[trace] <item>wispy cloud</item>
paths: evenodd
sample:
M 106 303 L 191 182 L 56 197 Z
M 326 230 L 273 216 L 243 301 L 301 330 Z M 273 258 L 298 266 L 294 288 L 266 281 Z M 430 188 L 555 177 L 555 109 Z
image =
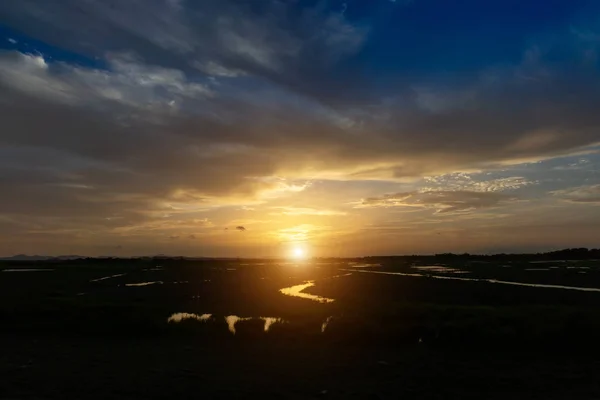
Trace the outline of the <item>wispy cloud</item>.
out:
M 439 176 L 424 177 L 426 184 L 423 190 L 445 190 L 452 191 L 456 190 L 463 191 L 486 192 L 497 192 L 514 190 L 539 183 L 520 176 L 490 179 L 486 179 L 487 176 L 476 179 L 471 174 L 463 173 L 453 173 Z
M 327 216 L 342 216 L 347 214 L 341 211 L 332 210 L 324 209 L 319 209 L 299 207 L 287 207 L 282 206 L 278 207 L 274 207 L 277 211 L 271 212 L 270 215 L 304 215 Z
M 600 187 L 599 183 L 594 185 L 582 186 L 578 187 L 559 190 L 551 192 L 551 194 L 559 198 L 573 203 L 592 204 L 600 204 Z
M 423 192 L 410 192 L 390 194 L 380 197 L 375 197 L 364 199 L 359 207 L 422 207 L 435 209 L 437 213 L 443 214 L 447 213 L 466 212 L 480 209 L 496 207 L 518 199 L 500 193 L 488 192 L 458 191 L 425 191 Z

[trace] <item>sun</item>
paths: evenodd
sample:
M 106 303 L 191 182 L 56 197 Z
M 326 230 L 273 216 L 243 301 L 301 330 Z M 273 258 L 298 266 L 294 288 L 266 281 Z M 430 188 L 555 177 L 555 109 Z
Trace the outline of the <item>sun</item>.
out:
M 304 249 L 300 247 L 294 247 L 292 250 L 292 258 L 296 259 L 297 260 L 302 260 L 306 258 L 306 253 Z

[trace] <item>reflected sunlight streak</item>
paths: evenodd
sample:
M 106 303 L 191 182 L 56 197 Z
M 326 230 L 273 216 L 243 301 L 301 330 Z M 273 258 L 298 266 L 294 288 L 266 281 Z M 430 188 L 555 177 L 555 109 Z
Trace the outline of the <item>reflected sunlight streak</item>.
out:
M 289 296 L 312 300 L 322 303 L 331 303 L 335 301 L 334 299 L 326 298 L 319 296 L 305 293 L 301 292 L 306 289 L 315 285 L 314 281 L 307 281 L 306 283 L 286 288 L 283 288 L 278 291 L 283 294 Z
M 187 320 L 191 319 L 203 322 L 205 322 L 211 319 L 212 315 L 213 314 L 204 314 L 200 315 L 192 313 L 181 312 L 179 313 L 175 313 L 170 316 L 167 321 L 169 323 L 178 323 L 184 321 L 182 320 Z

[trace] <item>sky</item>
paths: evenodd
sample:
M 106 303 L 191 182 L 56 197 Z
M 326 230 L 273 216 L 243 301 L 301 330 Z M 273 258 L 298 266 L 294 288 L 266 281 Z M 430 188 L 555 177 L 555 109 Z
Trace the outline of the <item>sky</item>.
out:
M 279 257 L 300 246 L 311 256 L 330 257 L 458 252 L 485 253 L 543 251 L 569 247 L 600 247 L 600 2 L 588 0 L 460 0 L 8 0 L 0 4 L 0 254 L 65 254 L 129 256 L 163 254 L 192 256 Z

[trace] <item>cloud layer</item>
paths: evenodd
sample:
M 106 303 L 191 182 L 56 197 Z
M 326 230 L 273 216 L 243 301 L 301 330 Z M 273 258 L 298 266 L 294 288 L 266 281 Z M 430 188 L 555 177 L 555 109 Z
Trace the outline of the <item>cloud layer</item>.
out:
M 504 64 L 492 63 L 458 79 L 423 74 L 378 81 L 377 74 L 368 74 L 369 56 L 384 22 L 378 19 L 352 19 L 352 9 L 330 8 L 323 2 L 264 1 L 259 4 L 230 0 L 189 1 L 167 0 L 115 2 L 63 0 L 25 0 L 0 7 L 7 23 L 31 37 L 44 38 L 49 50 L 41 53 L 11 37 L 10 49 L 0 52 L 0 189 L 3 194 L 1 213 L 6 232 L 104 232 L 111 236 L 158 230 L 165 226 L 180 230 L 173 236 L 201 237 L 195 226 L 181 230 L 177 221 L 205 221 L 203 213 L 216 208 L 259 204 L 307 190 L 313 181 L 386 181 L 399 183 L 424 180 L 422 187 L 389 195 L 357 196 L 349 201 L 364 199 L 362 206 L 406 206 L 428 208 L 440 214 L 489 209 L 512 203 L 519 197 L 504 193 L 539 185 L 538 180 L 518 174 L 476 181 L 463 171 L 494 171 L 509 165 L 593 151 L 600 140 L 600 84 L 597 55 L 600 44 L 588 30 L 563 29 L 549 39 L 517 49 L 521 56 Z M 265 214 L 292 217 L 334 217 L 348 214 L 336 205 L 289 204 L 272 206 Z M 571 202 L 595 202 L 594 187 L 562 192 Z M 418 7 L 385 2 L 388 7 Z
M 362 202 L 362 206 L 407 207 L 422 207 L 433 208 L 439 213 L 451 213 L 469 211 L 485 208 L 495 207 L 517 199 L 504 194 L 488 192 L 458 191 L 426 191 L 424 192 L 409 192 L 392 194 L 377 198 L 367 198 Z

